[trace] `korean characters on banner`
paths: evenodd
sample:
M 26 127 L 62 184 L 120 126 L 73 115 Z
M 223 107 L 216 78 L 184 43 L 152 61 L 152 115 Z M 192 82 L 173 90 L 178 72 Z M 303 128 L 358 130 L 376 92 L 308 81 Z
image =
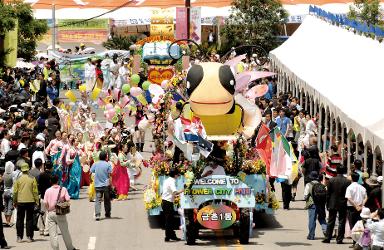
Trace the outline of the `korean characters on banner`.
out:
M 173 15 L 171 11 L 167 9 L 160 9 L 156 10 L 153 10 L 151 18 L 150 33 L 151 36 L 168 36 L 173 37 L 174 35 L 174 24 Z
M 190 38 L 196 42 L 196 43 L 201 44 L 201 31 L 202 33 L 201 26 L 201 7 L 192 7 L 190 13 Z
M 156 84 L 161 85 L 161 83 L 165 80 L 170 80 L 173 76 L 175 71 L 174 67 L 170 66 L 165 67 L 155 66 L 154 67 L 150 67 L 148 70 L 148 80 L 153 83 Z
M 206 206 L 199 210 L 198 214 L 197 215 L 197 219 L 201 225 L 205 227 L 205 228 L 214 229 L 224 229 L 230 227 L 236 220 L 236 213 L 231 207 L 221 204 L 213 204 L 215 205 L 210 205 Z

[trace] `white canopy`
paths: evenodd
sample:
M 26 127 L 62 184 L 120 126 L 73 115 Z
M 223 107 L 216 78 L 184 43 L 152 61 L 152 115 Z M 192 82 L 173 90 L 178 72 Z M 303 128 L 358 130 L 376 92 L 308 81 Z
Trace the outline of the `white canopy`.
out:
M 283 44 L 270 53 L 273 63 L 278 69 L 282 73 L 302 90 L 313 97 L 317 102 L 329 110 L 335 119 L 339 117 L 341 122 L 345 124 L 348 130 L 352 129 L 356 136 L 360 134 L 364 142 L 369 142 L 374 150 L 378 145 L 384 153 L 384 110 L 383 106 L 384 74 L 383 66 L 384 46 L 377 41 L 353 33 L 343 28 L 332 25 L 318 18 L 308 15 L 297 31 Z

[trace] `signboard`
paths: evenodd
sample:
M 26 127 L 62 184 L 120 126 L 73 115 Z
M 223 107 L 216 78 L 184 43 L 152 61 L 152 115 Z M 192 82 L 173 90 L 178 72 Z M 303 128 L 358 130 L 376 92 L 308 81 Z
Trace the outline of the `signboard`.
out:
M 207 201 L 212 200 L 226 200 L 234 202 L 239 208 L 255 207 L 255 199 L 254 190 L 241 181 L 237 178 L 228 176 L 222 176 L 218 175 L 216 176 L 212 176 L 196 180 L 194 184 L 191 189 L 185 189 L 184 194 L 180 202 L 181 208 L 197 208 L 201 204 Z
M 200 224 L 204 227 L 210 229 L 224 229 L 230 227 L 236 220 L 236 212 L 230 207 L 223 204 L 213 204 L 204 207 L 200 209 L 197 215 L 197 219 Z
M 192 7 L 190 11 L 190 38 L 196 42 L 196 43 L 201 44 L 201 7 Z
M 107 40 L 109 32 L 109 19 L 95 19 L 84 22 L 81 22 L 81 20 L 69 20 L 63 19 L 65 20 L 58 20 L 58 42 L 72 42 L 87 43 L 85 42 L 101 43 Z
M 151 36 L 174 36 L 174 31 L 173 16 L 171 11 L 167 9 L 155 9 L 157 10 L 153 10 L 151 18 L 150 33 Z
M 172 66 L 164 67 L 158 66 L 154 66 L 156 67 L 150 67 L 148 70 L 148 80 L 153 83 L 161 85 L 161 83 L 165 80 L 169 80 L 173 77 L 174 73 L 175 72 L 173 67 Z
M 187 33 L 187 9 L 184 7 L 176 7 L 176 39 L 186 39 L 188 34 Z

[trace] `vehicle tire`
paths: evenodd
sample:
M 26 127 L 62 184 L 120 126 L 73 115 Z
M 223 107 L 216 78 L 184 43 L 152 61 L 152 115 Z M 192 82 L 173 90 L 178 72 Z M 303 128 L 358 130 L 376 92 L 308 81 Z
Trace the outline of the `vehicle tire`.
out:
M 195 223 L 194 218 L 194 214 L 193 209 L 185 209 L 184 212 L 185 219 L 185 223 L 186 233 L 185 231 L 186 239 L 186 244 L 189 245 L 194 245 L 196 244 L 196 240 L 198 233 L 198 225 Z
M 250 230 L 250 212 L 248 208 L 244 208 L 240 210 L 240 221 L 239 230 L 239 238 L 240 244 L 248 244 L 250 235 L 249 236 Z

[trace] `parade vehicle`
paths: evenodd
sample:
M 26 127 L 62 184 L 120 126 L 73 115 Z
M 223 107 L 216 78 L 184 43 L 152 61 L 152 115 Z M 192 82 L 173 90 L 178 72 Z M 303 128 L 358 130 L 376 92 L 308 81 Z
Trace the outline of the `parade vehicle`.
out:
M 249 83 L 255 80 L 255 72 L 236 72 L 235 67 L 246 55 L 242 55 L 223 64 L 218 62 L 201 62 L 190 67 L 184 79 L 188 100 L 176 111 L 172 122 L 170 122 L 173 152 L 165 150 L 164 157 L 152 158 L 149 164 L 153 170 L 152 183 L 146 191 L 144 198 L 149 215 L 159 215 L 161 211 L 161 202 L 162 184 L 167 177 L 163 175 L 171 166 L 177 168 L 182 176 L 176 180 L 177 190 L 185 189 L 174 209 L 180 208 L 179 212 L 183 221 L 182 226 L 186 242 L 191 245 L 195 243 L 201 228 L 216 230 L 232 229 L 235 236 L 239 238 L 241 244 L 247 244 L 252 233 L 253 224 L 253 213 L 257 211 L 271 213 L 279 207 L 274 194 L 268 189 L 266 173 L 266 165 L 260 158 L 256 150 L 248 145 L 248 141 L 254 134 L 261 121 L 260 109 L 243 94 L 248 87 Z M 211 168 L 213 162 L 224 169 L 225 175 L 202 175 L 206 170 Z M 182 157 L 175 157 L 177 151 L 181 152 Z

